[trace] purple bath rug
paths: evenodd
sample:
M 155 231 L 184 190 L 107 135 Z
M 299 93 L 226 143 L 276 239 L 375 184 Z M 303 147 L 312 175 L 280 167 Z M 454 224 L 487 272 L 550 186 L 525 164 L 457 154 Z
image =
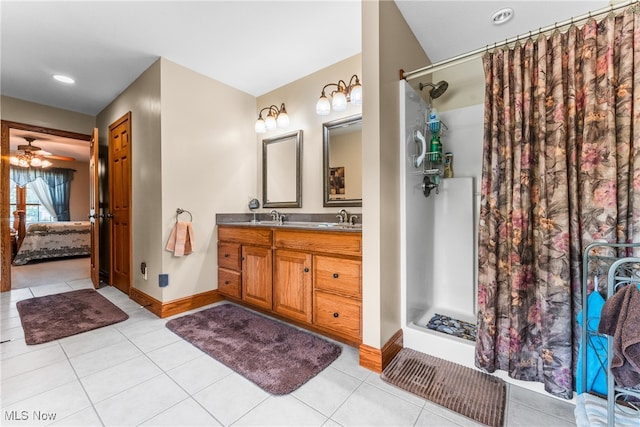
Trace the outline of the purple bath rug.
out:
M 30 345 L 44 343 L 106 326 L 129 319 L 127 314 L 94 289 L 82 289 L 73 291 L 28 299 L 17 302 L 16 306 L 19 313 L 25 336 L 26 343 Z
M 201 350 L 251 381 L 269 393 L 279 395 L 291 393 L 330 365 L 341 354 L 341 347 L 324 339 L 232 304 L 223 304 L 188 315 L 170 320 L 166 325 L 169 329 Z

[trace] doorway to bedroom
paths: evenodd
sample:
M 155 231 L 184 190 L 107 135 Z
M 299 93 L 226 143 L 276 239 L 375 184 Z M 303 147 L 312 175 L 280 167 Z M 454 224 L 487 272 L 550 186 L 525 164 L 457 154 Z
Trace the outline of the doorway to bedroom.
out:
M 89 278 L 92 243 L 79 245 L 85 249 L 72 249 L 69 254 L 57 247 L 41 249 L 36 242 L 31 253 L 22 259 L 27 261 L 14 266 L 12 262 L 23 244 L 29 224 L 43 224 L 42 232 L 58 223 L 66 228 L 54 232 L 48 241 L 64 240 L 65 236 L 74 232 L 67 227 L 79 227 L 86 222 L 89 211 L 89 150 L 91 135 L 81 134 L 19 123 L 2 121 L 2 172 L 1 177 L 2 199 L 0 205 L 3 220 L 1 225 L 2 245 L 1 267 L 2 291 L 27 287 L 42 286 L 55 283 L 68 283 Z M 49 189 L 65 179 L 69 179 L 67 195 L 55 194 Z M 62 210 L 59 205 L 61 197 L 67 208 Z M 31 169 L 31 173 L 26 173 L 26 169 Z M 59 178 L 55 173 L 62 173 Z

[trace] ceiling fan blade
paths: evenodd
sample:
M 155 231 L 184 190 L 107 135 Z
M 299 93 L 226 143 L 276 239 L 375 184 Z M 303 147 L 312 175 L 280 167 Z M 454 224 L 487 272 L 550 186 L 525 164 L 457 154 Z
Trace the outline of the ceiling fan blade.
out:
M 44 158 L 53 160 L 70 161 L 75 161 L 76 159 L 72 157 L 56 155 L 43 155 Z
M 42 149 L 40 147 L 34 146 L 30 144 L 28 145 L 18 145 L 18 150 L 27 151 L 32 151 L 30 152 L 39 151 Z
M 41 150 L 33 152 L 33 154 L 40 156 L 50 156 L 54 154 L 47 151 L 41 149 Z

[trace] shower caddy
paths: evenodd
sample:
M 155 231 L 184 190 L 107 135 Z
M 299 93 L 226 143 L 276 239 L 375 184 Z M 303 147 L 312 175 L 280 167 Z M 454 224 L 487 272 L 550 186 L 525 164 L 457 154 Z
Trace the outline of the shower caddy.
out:
M 439 182 L 444 172 L 444 164 L 445 157 L 442 150 L 436 151 L 427 151 L 431 146 L 429 142 L 426 138 L 432 134 L 431 128 L 427 122 L 424 136 L 419 130 L 414 132 L 414 143 L 422 142 L 423 147 L 420 154 L 416 154 L 412 155 L 412 165 L 417 168 L 422 168 L 420 173 L 423 175 L 422 190 L 425 197 L 428 197 L 433 189 L 438 195 L 439 191 Z M 448 128 L 444 122 L 438 120 L 439 126 L 446 131 Z M 438 131 L 441 137 L 443 131 Z
M 589 348 L 594 349 L 597 356 L 598 362 L 606 374 L 607 384 L 607 426 L 611 427 L 615 426 L 615 410 L 616 400 L 626 401 L 630 396 L 640 400 L 640 389 L 622 387 L 617 385 L 611 371 L 611 364 L 613 353 L 613 336 L 598 333 L 597 327 L 590 327 L 592 322 L 588 315 L 588 298 L 587 293 L 589 278 L 593 277 L 594 291 L 606 291 L 606 299 L 610 298 L 613 294 L 624 286 L 640 286 L 640 257 L 620 257 L 609 255 L 621 249 L 640 248 L 640 243 L 622 244 L 597 242 L 588 245 L 583 254 L 583 273 L 582 294 L 583 320 L 581 346 L 582 371 L 577 374 L 582 376 L 582 390 L 577 390 L 579 394 L 591 391 L 586 389 L 587 379 L 587 356 Z M 625 402 L 629 406 L 619 407 L 625 414 L 638 417 L 640 424 L 640 403 L 635 402 L 631 403 Z M 606 339 L 606 348 L 602 348 L 601 339 Z M 602 354 L 606 355 L 606 361 L 601 358 Z

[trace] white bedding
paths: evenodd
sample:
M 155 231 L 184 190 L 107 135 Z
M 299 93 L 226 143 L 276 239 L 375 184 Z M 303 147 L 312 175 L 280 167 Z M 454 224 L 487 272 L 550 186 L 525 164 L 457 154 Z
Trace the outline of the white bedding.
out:
M 65 222 L 56 222 L 36 223 L 29 225 L 24 239 L 16 255 L 13 260 L 13 265 L 23 265 L 32 260 L 37 260 L 77 256 L 87 256 L 91 254 L 90 231 L 90 221 L 67 221 Z

